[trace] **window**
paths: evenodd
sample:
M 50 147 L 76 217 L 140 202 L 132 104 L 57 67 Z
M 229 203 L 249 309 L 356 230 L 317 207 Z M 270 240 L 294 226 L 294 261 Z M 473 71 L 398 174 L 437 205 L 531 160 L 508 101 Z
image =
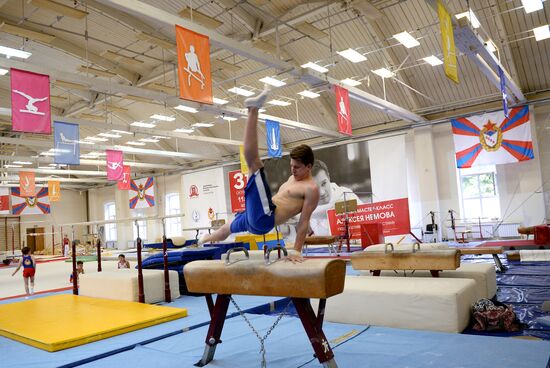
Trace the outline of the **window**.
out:
M 170 193 L 166 195 L 166 203 L 165 214 L 169 215 L 180 214 L 180 199 L 178 193 Z M 166 237 L 181 236 L 181 218 L 168 218 L 165 220 L 166 228 Z
M 477 167 L 459 170 L 463 212 L 464 218 L 471 219 L 477 219 L 479 218 L 487 220 L 500 218 L 500 206 L 496 176 L 496 169 L 494 165 L 487 165 Z
M 137 223 L 138 226 L 136 227 L 136 223 L 137 222 L 133 221 L 133 233 L 134 239 L 138 239 L 138 228 L 139 226 L 139 237 L 143 240 L 147 238 L 147 221 L 145 220 L 138 220 Z M 141 217 L 143 215 L 138 214 L 138 217 Z
M 116 210 L 114 202 L 109 202 L 104 204 L 104 220 L 116 220 Z M 105 233 L 106 241 L 117 241 L 117 233 L 116 224 L 105 224 Z

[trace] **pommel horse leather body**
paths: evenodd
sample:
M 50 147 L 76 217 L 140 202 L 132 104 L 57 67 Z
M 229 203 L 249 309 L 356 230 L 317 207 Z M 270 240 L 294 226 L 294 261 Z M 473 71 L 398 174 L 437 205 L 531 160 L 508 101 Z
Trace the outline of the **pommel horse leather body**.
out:
M 332 350 L 322 330 L 326 298 L 343 292 L 345 277 L 345 261 L 336 259 L 308 259 L 300 263 L 293 263 L 280 259 L 274 262 L 267 262 L 263 260 L 239 260 L 230 262 L 228 257 L 225 262 L 218 260 L 189 262 L 184 269 L 185 281 L 190 292 L 205 293 L 211 317 L 211 321 L 206 339 L 206 346 L 202 359 L 194 365 L 201 367 L 209 363 L 213 358 L 217 344 L 221 342 L 220 338 L 229 304 L 231 294 L 291 297 L 318 359 L 323 366 L 333 368 L 337 367 Z M 316 317 L 308 298 L 320 298 L 319 311 Z M 211 294 L 218 294 L 214 306 L 211 298 Z
M 460 251 L 453 249 L 448 250 L 419 251 L 405 251 L 401 250 L 397 251 L 370 251 L 356 252 L 351 255 L 351 259 L 352 267 L 357 270 L 371 270 L 375 276 L 379 276 L 381 270 L 430 270 L 432 276 L 437 277 L 439 276 L 438 272 L 442 270 L 456 270 L 460 265 Z
M 309 259 L 297 265 L 291 262 L 279 261 L 266 265 L 263 260 L 240 260 L 227 265 L 222 261 L 195 261 L 188 264 L 184 269 L 187 286 L 190 292 L 217 294 L 229 294 L 288 297 L 295 298 L 313 298 L 324 299 L 343 292 L 345 274 L 345 263 L 337 260 L 315 259 Z

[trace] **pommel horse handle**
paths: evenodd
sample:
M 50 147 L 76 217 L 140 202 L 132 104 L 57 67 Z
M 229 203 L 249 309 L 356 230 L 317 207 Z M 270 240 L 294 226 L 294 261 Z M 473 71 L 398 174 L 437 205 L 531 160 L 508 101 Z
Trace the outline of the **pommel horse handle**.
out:
M 393 252 L 394 251 L 394 247 L 392 243 L 387 243 L 385 244 L 384 253 L 388 253 L 388 245 L 391 249 L 391 251 L 389 252 Z
M 288 253 L 286 248 L 279 245 L 277 245 L 277 246 L 267 250 L 267 251 L 264 255 L 264 260 L 266 265 L 268 265 L 272 263 L 271 261 L 270 263 L 270 255 L 271 251 L 276 250 L 278 251 L 278 259 L 276 260 L 280 260 L 281 259 L 280 252 L 282 250 L 285 257 L 288 256 Z
M 230 254 L 231 254 L 238 251 L 243 251 L 245 254 L 248 261 L 249 257 L 249 253 L 247 249 L 243 247 L 236 247 L 228 250 L 226 254 L 225 264 L 228 265 L 230 264 Z

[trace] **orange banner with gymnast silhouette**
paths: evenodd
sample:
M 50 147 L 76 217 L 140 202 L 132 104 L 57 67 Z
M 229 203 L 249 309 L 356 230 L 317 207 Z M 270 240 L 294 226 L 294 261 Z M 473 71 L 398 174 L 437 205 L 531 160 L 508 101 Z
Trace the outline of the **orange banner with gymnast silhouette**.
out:
M 180 98 L 197 102 L 211 104 L 213 104 L 211 71 L 210 62 L 209 37 L 192 31 L 176 25 L 176 37 L 178 61 L 178 75 L 180 94 Z
M 53 202 L 61 200 L 60 199 L 61 194 L 60 189 L 60 181 L 56 180 L 49 180 L 48 183 L 48 194 L 50 202 Z
M 384 236 L 409 234 L 410 230 L 410 224 L 408 198 L 402 198 L 393 200 L 357 205 L 357 211 L 348 213 L 347 214 L 349 234 L 352 239 L 361 239 L 361 224 L 382 223 Z M 345 233 L 346 214 L 336 214 L 335 208 L 327 211 L 331 235 L 341 235 Z
M 20 195 L 22 197 L 31 197 L 35 195 L 35 173 L 33 172 L 20 171 L 19 173 Z

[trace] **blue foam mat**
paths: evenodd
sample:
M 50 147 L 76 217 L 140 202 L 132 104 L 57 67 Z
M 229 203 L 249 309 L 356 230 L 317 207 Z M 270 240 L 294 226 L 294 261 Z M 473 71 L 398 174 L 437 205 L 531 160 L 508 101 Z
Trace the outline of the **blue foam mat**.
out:
M 550 342 L 432 332 L 338 324 L 326 322 L 323 326 L 324 331 L 334 350 L 336 363 L 341 367 L 407 367 L 412 368 L 437 367 L 492 368 L 496 367 L 533 368 L 545 368 L 550 352 Z M 207 331 L 207 326 L 200 328 L 99 361 L 84 365 L 83 367 L 107 367 L 114 366 L 118 368 L 144 366 L 165 367 L 190 367 L 200 359 L 205 346 L 204 341 Z M 266 340 L 266 354 L 267 366 L 271 368 L 308 367 L 320 367 L 320 363 L 313 357 L 313 350 L 298 318 L 284 317 Z M 259 341 L 242 318 L 237 317 L 226 321 L 222 335 L 223 344 L 218 345 L 214 359 L 207 367 L 217 368 L 242 367 L 260 367 Z M 262 337 L 278 317 L 259 315 L 246 315 Z

